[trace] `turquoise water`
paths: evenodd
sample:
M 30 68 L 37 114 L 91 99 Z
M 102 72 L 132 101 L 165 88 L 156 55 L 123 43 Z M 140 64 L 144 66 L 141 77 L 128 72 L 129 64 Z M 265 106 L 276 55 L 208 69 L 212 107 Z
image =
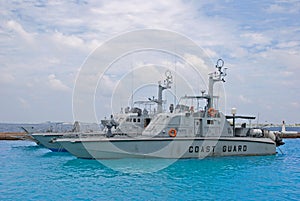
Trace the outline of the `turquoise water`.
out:
M 94 160 L 78 159 L 66 153 L 55 153 L 36 145 L 32 142 L 26 141 L 0 141 L 0 200 L 300 200 L 300 139 L 285 139 L 286 144 L 281 148 L 285 155 L 278 154 L 274 156 L 209 158 L 202 160 L 179 160 L 167 168 L 151 173 L 125 173 L 111 169 Z M 114 163 L 119 163 L 126 167 L 136 163 L 141 167 L 156 163 L 161 163 L 161 160 L 135 160 L 115 160 Z

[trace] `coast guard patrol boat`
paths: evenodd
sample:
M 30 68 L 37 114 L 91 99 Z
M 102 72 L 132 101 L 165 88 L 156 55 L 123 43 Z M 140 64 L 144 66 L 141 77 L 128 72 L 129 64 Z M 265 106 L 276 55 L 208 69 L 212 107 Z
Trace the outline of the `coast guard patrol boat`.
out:
M 200 96 L 184 96 L 175 108 L 170 107 L 170 112 L 160 113 L 154 116 L 150 123 L 141 134 L 133 136 L 129 134 L 109 136 L 94 136 L 83 138 L 60 138 L 55 141 L 60 144 L 70 153 L 80 158 L 97 159 L 138 158 L 203 158 L 209 156 L 260 155 L 270 155 L 276 153 L 276 147 L 284 144 L 280 138 L 270 131 L 264 130 L 257 128 L 249 128 L 244 124 L 240 127 L 235 127 L 235 121 L 237 118 L 248 119 L 253 119 L 256 117 L 246 116 L 237 116 L 234 111 L 232 115 L 227 116 L 214 107 L 214 96 L 213 91 L 215 82 L 223 82 L 226 75 L 226 69 L 222 68 L 224 64 L 223 60 L 219 59 L 216 66 L 217 70 L 213 73 L 209 74 L 209 85 L 207 95 L 204 90 Z M 232 125 L 227 119 L 233 119 Z

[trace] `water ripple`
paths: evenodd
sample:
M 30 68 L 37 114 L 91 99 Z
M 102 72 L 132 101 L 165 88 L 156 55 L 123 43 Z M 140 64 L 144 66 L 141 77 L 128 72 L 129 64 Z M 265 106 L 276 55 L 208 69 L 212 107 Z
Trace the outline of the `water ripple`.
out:
M 282 148 L 284 155 L 245 157 L 225 157 L 207 158 L 203 160 L 189 159 L 180 160 L 164 169 L 150 173 L 145 171 L 164 160 L 145 159 L 141 160 L 132 159 L 107 161 L 121 166 L 127 170 L 127 173 L 116 171 L 95 160 L 78 159 L 66 153 L 53 153 L 30 142 L 22 141 L 0 141 L 0 165 L 0 200 L 55 200 L 59 199 L 70 200 L 241 200 L 300 200 L 300 139 L 285 140 L 286 144 Z M 140 172 L 133 172 L 134 168 L 139 168 Z

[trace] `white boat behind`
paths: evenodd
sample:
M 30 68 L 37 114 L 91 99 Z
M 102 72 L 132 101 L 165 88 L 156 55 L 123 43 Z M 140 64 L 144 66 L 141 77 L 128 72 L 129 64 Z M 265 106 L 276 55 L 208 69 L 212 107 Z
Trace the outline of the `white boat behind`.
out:
M 72 131 L 66 132 L 59 132 L 50 130 L 46 132 L 39 132 L 29 133 L 29 134 L 33 139 L 37 141 L 37 143 L 49 149 L 54 152 L 66 152 L 66 151 L 60 144 L 56 143 L 53 142 L 53 139 L 59 138 L 65 136 L 63 137 L 67 137 L 71 136 L 74 137 L 79 135 L 80 134 L 85 133 L 85 134 L 97 132 L 101 133 L 101 129 L 98 124 L 94 123 L 84 123 L 76 121 L 74 124 Z

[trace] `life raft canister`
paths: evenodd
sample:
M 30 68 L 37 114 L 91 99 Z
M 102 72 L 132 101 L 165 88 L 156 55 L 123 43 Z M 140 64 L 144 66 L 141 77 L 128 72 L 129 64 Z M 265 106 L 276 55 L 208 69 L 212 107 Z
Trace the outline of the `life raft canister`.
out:
M 215 109 L 211 107 L 211 108 L 208 109 L 208 113 L 210 117 L 215 117 L 216 113 L 216 110 Z
M 176 137 L 177 133 L 177 131 L 173 128 L 171 128 L 168 133 L 170 137 Z

